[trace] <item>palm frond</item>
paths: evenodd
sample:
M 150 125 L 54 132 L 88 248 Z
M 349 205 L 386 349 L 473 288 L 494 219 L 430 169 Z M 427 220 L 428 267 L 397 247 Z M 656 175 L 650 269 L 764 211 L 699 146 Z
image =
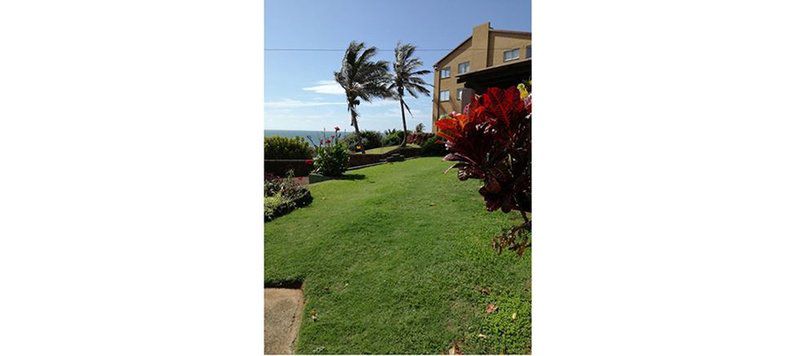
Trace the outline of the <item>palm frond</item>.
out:
M 334 79 L 345 91 L 349 111 L 352 115 L 352 120 L 355 121 L 359 115 L 356 109 L 362 100 L 369 102 L 375 97 L 388 97 L 392 92 L 387 88 L 390 83 L 388 75 L 389 65 L 388 61 L 372 61 L 378 50 L 374 47 L 367 48 L 363 42 L 352 41 L 349 45 L 343 56 L 340 70 L 334 72 Z
M 405 101 L 402 101 L 402 104 L 407 111 L 411 116 L 413 119 L 413 113 L 412 115 L 411 109 L 410 109 Z
M 428 70 L 415 70 L 423 66 L 423 62 L 419 58 L 413 57 L 416 47 L 411 44 L 403 44 L 398 42 L 395 48 L 395 61 L 393 64 L 394 71 L 391 85 L 389 86 L 396 95 L 405 92 L 416 98 L 419 93 L 428 95 L 431 93 L 423 86 L 428 84 L 420 77 L 431 72 Z

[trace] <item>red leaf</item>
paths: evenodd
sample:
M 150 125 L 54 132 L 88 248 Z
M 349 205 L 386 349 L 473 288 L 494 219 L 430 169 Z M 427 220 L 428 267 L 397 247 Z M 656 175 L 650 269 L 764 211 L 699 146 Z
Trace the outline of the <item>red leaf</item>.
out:
M 484 198 L 487 209 L 491 211 L 501 209 L 506 212 L 511 210 L 530 211 L 530 175 L 531 171 L 530 150 L 531 107 L 520 98 L 519 90 L 515 86 L 506 89 L 490 88 L 483 94 L 473 98 L 469 106 L 469 110 L 462 114 L 453 113 L 435 122 L 438 136 L 445 140 L 445 147 L 450 152 L 443 160 L 458 162 L 459 180 L 480 179 L 485 182 L 479 192 Z

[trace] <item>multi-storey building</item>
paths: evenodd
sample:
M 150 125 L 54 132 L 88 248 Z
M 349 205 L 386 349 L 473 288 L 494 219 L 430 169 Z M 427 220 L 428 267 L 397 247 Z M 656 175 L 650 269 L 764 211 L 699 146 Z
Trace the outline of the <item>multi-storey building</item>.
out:
M 464 105 L 468 104 L 473 94 L 482 92 L 486 87 L 515 85 L 530 78 L 531 32 L 500 30 L 492 29 L 489 22 L 473 27 L 473 34 L 456 47 L 456 48 L 434 64 L 434 87 L 432 121 L 434 122 L 441 116 L 454 111 L 460 113 Z M 435 130 L 435 125 L 430 126 Z

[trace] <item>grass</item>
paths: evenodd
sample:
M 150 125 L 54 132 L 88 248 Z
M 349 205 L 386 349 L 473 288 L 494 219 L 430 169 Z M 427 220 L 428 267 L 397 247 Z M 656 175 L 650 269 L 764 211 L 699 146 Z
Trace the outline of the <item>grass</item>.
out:
M 530 286 L 530 251 L 521 257 L 508 252 L 499 255 L 490 248 L 491 238 L 503 228 L 521 222 L 519 215 L 486 212 L 475 181 L 458 182 L 454 170 L 445 175 L 443 171 L 450 165 L 439 158 L 420 158 L 362 169 L 350 179 L 326 181 L 309 185 L 314 199 L 312 204 L 265 224 L 265 284 L 303 279 L 306 301 L 296 352 L 303 354 L 321 353 L 442 354 L 456 342 L 463 353 L 530 353 Z M 486 314 L 489 302 L 499 307 L 494 313 Z
M 382 154 L 387 153 L 396 149 L 400 146 L 398 145 L 395 145 L 391 146 L 387 146 L 370 149 L 365 151 L 368 154 Z M 421 147 L 415 144 L 407 144 L 407 147 L 413 147 L 418 148 Z

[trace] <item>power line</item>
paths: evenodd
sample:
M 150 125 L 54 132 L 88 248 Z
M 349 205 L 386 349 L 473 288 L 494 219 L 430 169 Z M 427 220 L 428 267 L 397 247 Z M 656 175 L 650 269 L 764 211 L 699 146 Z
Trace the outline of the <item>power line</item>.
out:
M 293 52 L 303 51 L 314 52 L 343 52 L 347 50 L 343 49 L 323 48 L 265 48 L 264 51 L 269 51 L 276 52 L 280 51 Z M 481 49 L 473 48 L 463 49 L 466 51 L 477 51 L 500 50 L 506 50 L 519 49 L 519 47 L 514 47 L 512 48 L 503 48 Z M 449 52 L 455 49 L 433 48 L 417 48 L 416 51 L 443 51 Z M 393 52 L 395 49 L 376 49 L 376 51 L 381 52 Z

